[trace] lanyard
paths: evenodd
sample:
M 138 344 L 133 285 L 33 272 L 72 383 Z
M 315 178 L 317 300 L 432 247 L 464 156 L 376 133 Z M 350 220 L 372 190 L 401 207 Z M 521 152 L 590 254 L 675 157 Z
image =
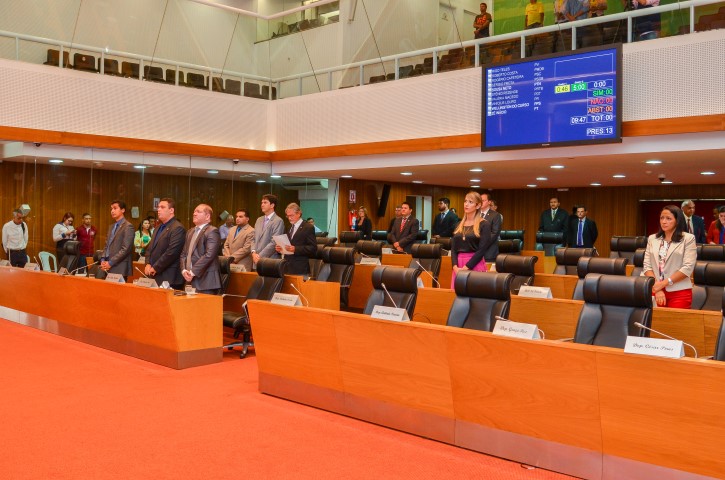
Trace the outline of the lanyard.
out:
M 666 258 L 668 250 L 672 242 L 667 242 L 663 239 L 661 242 L 658 254 L 658 258 L 659 260 L 658 265 L 660 280 L 664 280 L 664 271 Z

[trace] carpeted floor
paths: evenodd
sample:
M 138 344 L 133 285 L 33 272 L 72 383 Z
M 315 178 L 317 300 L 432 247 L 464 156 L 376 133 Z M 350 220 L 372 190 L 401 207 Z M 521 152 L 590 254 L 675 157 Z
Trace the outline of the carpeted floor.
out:
M 528 470 L 514 463 L 439 443 L 261 394 L 257 390 L 257 363 L 253 355 L 241 361 L 237 354 L 227 353 L 221 364 L 176 371 L 6 321 L 0 319 L 0 479 L 210 479 L 231 478 L 274 479 L 279 478 L 312 479 L 414 478 L 425 479 L 564 479 L 568 477 L 541 470 Z

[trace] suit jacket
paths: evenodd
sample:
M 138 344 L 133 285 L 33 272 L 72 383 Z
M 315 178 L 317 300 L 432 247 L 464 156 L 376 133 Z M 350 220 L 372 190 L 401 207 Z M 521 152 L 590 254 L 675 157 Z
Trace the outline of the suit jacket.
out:
M 662 244 L 662 238 L 656 238 L 656 234 L 649 235 L 643 264 L 642 275 L 649 271 L 653 271 L 656 281 L 669 278 L 677 271 L 681 271 L 687 277 L 665 288 L 666 291 L 671 292 L 692 288 L 691 278 L 697 259 L 697 249 L 694 235 L 687 233 L 683 233 L 683 239 L 679 242 L 672 242 L 669 247 L 666 254 L 663 275 L 660 277 L 659 268 L 659 251 Z
M 146 249 L 145 263 L 150 265 L 156 270 L 156 274 L 154 278 L 159 286 L 165 281 L 172 285 L 182 285 L 184 282 L 178 262 L 184 245 L 186 234 L 186 230 L 179 220 L 174 217 L 167 222 L 160 235 L 158 235 L 161 224 L 155 229 L 151 240 Z
M 401 233 L 401 225 L 403 217 L 396 218 L 393 224 L 393 227 L 391 231 L 388 235 L 388 242 L 392 245 L 397 241 L 406 253 L 410 253 L 412 244 L 416 241 L 417 235 L 419 231 L 419 220 L 410 215 Z
M 720 244 L 720 231 L 718 227 L 720 220 L 716 219 L 711 223 L 707 233 L 706 243 Z
M 691 216 L 691 221 L 693 229 L 693 233 L 695 237 L 697 243 L 707 243 L 706 237 L 707 233 L 704 220 L 702 217 L 695 215 Z
M 539 231 L 548 232 L 562 232 L 564 236 L 564 243 L 566 243 L 567 233 L 569 226 L 568 219 L 569 221 L 569 215 L 563 208 L 558 208 L 553 221 L 551 215 L 551 209 L 548 209 L 543 212 L 540 217 Z
M 442 220 L 440 213 L 435 216 L 433 223 L 431 234 L 435 236 L 436 235 L 443 237 L 452 237 L 455 228 L 459 222 L 459 219 L 453 211 L 448 210 Z
M 111 236 L 115 223 L 109 226 L 106 244 L 103 251 L 108 250 L 108 261 L 112 265 L 108 273 L 116 273 L 126 276 L 132 275 L 133 267 L 134 239 L 135 230 L 132 224 L 123 218 L 111 242 Z
M 254 241 L 255 229 L 249 225 L 245 225 L 237 234 L 237 225 L 231 228 L 223 247 L 223 255 L 227 257 L 234 257 L 234 263 L 245 266 L 246 271 L 251 272 L 253 264 L 251 252 Z
M 220 235 L 218 229 L 210 224 L 207 224 L 200 233 L 191 258 L 193 278 L 191 284 L 196 290 L 212 290 L 221 288 L 220 267 L 218 257 L 219 248 L 221 241 Z M 187 233 L 183 249 L 180 256 L 180 267 L 182 270 L 186 268 L 186 263 L 187 253 L 190 247 L 195 228 L 190 228 Z
M 285 253 L 284 257 L 287 263 L 285 273 L 299 275 L 307 275 L 310 273 L 309 264 L 309 258 L 315 255 L 317 251 L 317 246 L 314 228 L 311 224 L 303 221 L 298 229 L 290 239 L 290 243 L 296 248 L 294 254 Z M 286 233 L 290 237 L 290 230 Z
M 499 253 L 498 241 L 502 227 L 503 218 L 499 213 L 491 209 L 489 209 L 483 217 L 486 220 L 491 224 L 491 233 L 492 241 L 490 245 L 486 250 L 484 257 L 487 263 L 495 263 L 497 257 Z
M 569 247 L 576 247 L 593 248 L 598 236 L 598 232 L 596 224 L 593 220 L 586 218 L 583 225 L 582 234 L 583 245 L 577 245 L 579 220 L 578 217 L 574 217 L 571 222 L 567 236 Z
M 258 218 L 255 223 L 254 230 L 254 242 L 251 250 L 257 253 L 262 257 L 269 258 L 280 258 L 280 256 L 275 250 L 275 244 L 271 237 L 285 233 L 284 221 L 274 212 L 265 229 L 264 226 L 265 215 Z

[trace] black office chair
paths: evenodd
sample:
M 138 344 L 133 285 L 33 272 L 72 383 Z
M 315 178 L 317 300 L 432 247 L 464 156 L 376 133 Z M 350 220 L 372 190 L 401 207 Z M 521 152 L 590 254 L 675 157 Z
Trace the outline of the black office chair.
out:
M 378 258 L 378 259 L 382 257 L 383 242 L 371 240 L 359 240 L 355 245 L 354 252 L 355 250 L 355 263 L 360 263 L 361 259 L 365 257 Z
M 522 248 L 522 241 L 519 239 L 513 239 L 509 240 L 498 240 L 499 253 L 501 254 L 520 255 Z
M 387 242 L 387 238 L 388 232 L 384 230 L 374 230 L 372 233 L 372 240 L 377 241 Z
M 499 236 L 500 240 L 520 240 L 523 245 L 524 239 L 525 230 L 501 230 Z
M 440 287 L 438 281 L 441 265 L 442 245 L 437 243 L 435 244 L 412 244 L 411 249 L 412 260 L 408 268 L 415 268 L 427 270 L 434 280 L 433 282 L 434 286 Z
M 585 279 L 589 273 L 593 273 L 609 275 L 618 275 L 622 276 L 626 275 L 626 267 L 628 263 L 627 258 L 610 258 L 588 257 L 580 257 L 577 266 L 577 270 L 578 280 L 573 293 L 572 300 L 583 300 L 583 291 Z
M 562 232 L 536 232 L 536 238 L 535 251 L 544 251 L 544 256 L 554 256 L 557 249 L 564 247 L 564 236 Z
M 647 244 L 647 237 L 643 236 L 613 236 L 610 241 L 610 258 L 627 258 L 631 264 L 632 260 L 637 249 L 646 248 Z
M 220 256 L 218 257 L 220 268 L 220 274 L 221 286 L 219 291 L 219 295 L 224 295 L 229 284 L 231 277 L 231 265 L 234 261 L 233 257 Z
M 344 231 L 340 233 L 339 242 L 340 240 L 340 246 L 351 248 L 355 247 L 358 241 L 362 240 L 362 231 Z
M 316 279 L 323 282 L 336 282 L 340 284 L 340 303 L 341 307 L 347 307 L 349 286 L 351 284 L 354 271 L 355 261 L 354 249 L 342 247 L 325 247 L 322 254 L 323 262 L 322 266 Z
M 722 301 L 721 306 L 724 313 L 723 314 L 721 325 L 716 343 L 714 355 L 713 359 L 720 361 L 725 361 L 725 290 L 723 290 Z
M 93 263 L 86 268 L 87 275 L 90 277 L 101 278 L 101 276 L 105 279 L 106 272 L 100 269 L 100 262 L 103 255 L 103 250 L 96 250 L 93 255 Z
M 429 230 L 422 229 L 418 231 L 416 238 L 415 243 L 422 243 L 424 244 L 428 242 L 428 238 Z
M 725 245 L 718 245 L 702 244 L 697 246 L 697 260 L 705 262 L 725 262 Z
M 316 242 L 318 245 L 329 246 L 333 246 L 337 243 L 337 238 L 335 237 L 330 237 L 324 236 L 326 237 L 316 237 Z
M 406 310 L 411 319 L 415 306 L 418 291 L 417 280 L 421 270 L 415 269 L 410 269 L 386 266 L 380 266 L 373 269 L 372 278 L 373 289 L 368 298 L 363 314 L 370 315 L 376 305 L 401 308 Z M 387 294 L 381 285 L 385 285 L 388 293 Z
M 511 293 L 517 294 L 522 285 L 533 285 L 535 276 L 535 265 L 538 260 L 537 256 L 525 256 L 509 254 L 499 254 L 496 259 L 496 271 L 499 273 L 509 273 L 514 275 L 511 285 Z
M 721 301 L 725 285 L 725 263 L 712 262 L 703 262 L 697 261 L 695 267 L 693 274 L 694 281 L 692 302 L 691 309 L 696 310 L 721 311 Z
M 79 241 L 67 241 L 64 245 L 64 254 L 58 265 L 58 271 L 61 271 L 62 268 L 65 268 L 69 273 L 73 271 L 78 267 L 78 263 L 80 258 L 80 247 L 81 245 Z
M 652 308 L 652 290 L 655 278 L 647 277 L 615 276 L 589 273 L 584 282 L 584 305 L 579 318 L 573 342 L 578 343 L 621 348 L 625 345 L 627 336 L 634 336 L 647 337 L 649 332 L 634 325 L 635 321 L 647 327 L 651 326 Z
M 309 278 L 312 280 L 316 280 L 322 267 L 323 263 L 323 253 L 326 248 L 330 248 L 325 245 L 317 242 L 317 248 L 315 254 L 309 258 L 310 271 Z
M 555 253 L 556 265 L 554 272 L 554 274 L 567 275 L 576 275 L 578 263 L 581 257 L 592 257 L 597 256 L 595 248 L 564 248 L 558 248 Z
M 640 248 L 635 251 L 632 261 L 634 267 L 631 273 L 631 276 L 640 276 L 642 272 L 643 268 L 643 264 L 646 250 L 646 248 Z
M 329 232 L 325 232 L 327 231 L 323 232 L 315 232 L 315 237 L 318 238 L 323 238 L 327 237 Z
M 439 237 L 432 239 L 431 243 L 434 244 L 440 244 L 442 249 L 448 251 L 452 250 L 451 249 L 451 238 L 447 237 Z
M 270 301 L 275 293 L 280 292 L 283 286 L 286 263 L 284 259 L 260 258 L 256 265 L 256 269 L 258 276 L 252 284 L 246 296 L 247 301 L 252 299 Z M 249 347 L 253 345 L 250 319 L 245 305 L 243 312 L 223 311 L 223 325 L 234 329 L 234 338 L 236 339 L 242 336 L 242 341 L 226 345 L 222 347 L 231 350 L 238 345 L 242 347 L 240 358 L 246 357 Z
M 469 271 L 459 271 L 456 277 L 454 285 L 456 297 L 449 313 L 447 322 L 448 326 L 486 331 L 491 331 L 496 323 L 496 316 L 507 317 L 509 312 L 511 285 L 514 279 L 514 275 L 509 273 L 496 273 Z

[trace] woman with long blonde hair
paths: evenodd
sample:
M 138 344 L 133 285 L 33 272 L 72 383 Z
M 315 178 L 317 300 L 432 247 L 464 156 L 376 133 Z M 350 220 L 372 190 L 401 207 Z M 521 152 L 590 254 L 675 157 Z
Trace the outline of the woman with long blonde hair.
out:
M 454 231 L 451 241 L 451 258 L 453 266 L 453 273 L 450 287 L 454 289 L 456 274 L 460 271 L 472 270 L 477 271 L 487 271 L 486 264 L 484 257 L 485 252 L 495 239 L 492 235 L 490 223 L 481 217 L 480 212 L 482 204 L 482 196 L 476 192 L 470 192 L 465 196 L 463 217 Z

